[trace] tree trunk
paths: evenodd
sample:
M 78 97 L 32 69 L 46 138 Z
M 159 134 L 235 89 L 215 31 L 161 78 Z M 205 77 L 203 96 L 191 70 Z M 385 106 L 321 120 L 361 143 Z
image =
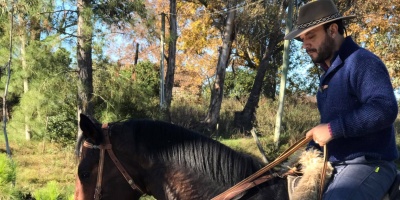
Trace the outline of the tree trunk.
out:
M 159 102 L 160 100 L 160 110 L 161 110 L 163 115 L 165 115 L 165 110 L 166 112 L 165 106 L 166 108 L 165 97 L 165 77 L 164 72 L 165 72 L 164 68 L 165 48 L 165 19 L 166 15 L 163 11 L 161 14 L 161 30 L 160 39 L 161 37 L 160 44 L 160 94 L 159 92 L 160 97 Z M 162 116 L 162 120 L 163 119 L 166 117 Z
M 134 65 L 136 66 L 138 62 L 139 54 L 139 43 L 137 43 L 136 46 L 135 54 L 134 61 Z
M 228 10 L 229 10 L 227 18 L 225 25 L 224 30 L 223 42 L 221 50 L 218 52 L 220 53 L 217 65 L 215 81 L 211 92 L 211 96 L 209 108 L 205 121 L 207 123 L 210 130 L 215 130 L 219 120 L 220 110 L 222 102 L 223 96 L 223 90 L 226 71 L 230 57 L 230 53 L 235 34 L 234 30 L 235 24 L 234 24 L 236 9 L 231 9 L 237 4 L 237 0 L 235 0 Z
M 279 145 L 280 138 L 282 121 L 284 105 L 285 97 L 286 84 L 287 74 L 289 66 L 289 56 L 290 40 L 285 40 L 284 43 L 283 62 L 282 69 L 282 73 L 280 86 L 279 101 L 279 105 L 276 117 L 276 121 L 274 135 L 274 143 L 276 148 L 278 148 L 280 144 Z M 286 34 L 287 34 L 291 31 L 292 27 L 293 4 L 293 0 L 289 0 L 288 11 L 288 13 L 286 23 Z
M 280 14 L 277 15 L 278 19 L 274 21 L 274 25 L 270 33 L 269 38 L 268 45 L 264 55 L 261 61 L 248 99 L 243 110 L 235 113 L 234 123 L 236 127 L 237 127 L 243 131 L 249 131 L 251 130 L 256 119 L 256 107 L 257 109 L 265 75 L 268 68 L 271 67 L 271 58 L 274 54 L 277 49 L 276 47 L 279 41 L 283 40 L 282 34 L 280 28 L 280 23 L 282 15 L 284 8 L 282 3 L 280 10 Z
M 6 151 L 8 157 L 11 158 L 11 149 L 8 140 L 7 128 L 7 124 L 9 117 L 7 105 L 7 99 L 8 91 L 11 75 L 11 71 L 13 43 L 13 30 L 14 26 L 13 25 L 14 23 L 13 18 L 14 14 L 13 9 L 11 9 L 9 17 L 10 21 L 9 40 L 9 56 L 7 64 L 5 66 L 6 80 L 4 92 L 2 110 L 3 108 L 3 131 L 5 139 Z
M 176 44 L 178 35 L 177 32 L 177 27 L 176 6 L 176 0 L 170 0 L 170 9 L 169 22 L 170 28 L 169 26 L 170 35 L 168 48 L 168 52 L 167 69 L 165 80 L 165 99 L 167 116 L 168 120 L 166 121 L 170 121 L 169 110 L 171 105 L 172 99 L 172 93 L 174 82 L 174 78 L 176 65 L 175 61 L 176 57 Z
M 276 94 L 276 88 L 277 84 L 276 77 L 278 70 L 277 65 L 275 61 L 269 61 L 275 64 L 270 65 L 270 66 L 266 72 L 262 88 L 263 94 L 266 98 L 273 100 L 275 100 Z
M 93 106 L 91 101 L 93 94 L 93 88 L 92 65 L 92 42 L 93 26 L 92 19 L 91 0 L 77 0 L 78 15 L 77 44 L 78 79 L 78 117 L 80 113 L 82 113 L 91 116 L 93 115 Z M 80 135 L 82 130 L 78 130 L 78 138 Z
M 132 80 L 136 80 L 136 72 L 135 72 L 138 61 L 139 53 L 139 43 L 136 43 L 136 47 L 134 59 L 134 66 L 132 68 L 132 73 L 131 78 Z
M 263 84 L 263 80 L 266 72 L 270 64 L 269 65 L 269 60 L 267 56 L 264 56 L 264 57 L 261 62 L 254 81 L 253 86 L 251 90 L 250 95 L 245 105 L 244 109 L 240 112 L 235 112 L 234 122 L 235 126 L 239 128 L 243 131 L 249 131 L 252 129 L 254 121 L 256 120 L 255 115 L 256 107 L 258 106 L 259 98 L 261 93 L 261 89 Z M 271 55 L 272 53 L 267 51 L 267 55 Z
M 26 21 L 22 13 L 21 13 L 19 14 L 18 15 L 18 20 L 20 24 L 20 32 L 19 37 L 21 44 L 20 43 L 20 48 L 21 58 L 20 56 L 21 61 L 22 69 L 24 73 L 23 80 L 23 91 L 25 95 L 29 90 L 28 76 L 29 76 L 27 63 L 26 59 L 26 55 L 27 37 L 25 29 L 22 27 L 26 27 Z M 25 139 L 29 141 L 30 139 L 31 141 L 31 132 L 29 122 L 29 114 L 25 109 L 24 114 L 25 134 Z

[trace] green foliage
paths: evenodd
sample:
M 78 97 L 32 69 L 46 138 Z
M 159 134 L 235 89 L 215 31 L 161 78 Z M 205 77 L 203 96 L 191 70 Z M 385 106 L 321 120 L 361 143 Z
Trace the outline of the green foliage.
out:
M 254 79 L 256 74 L 255 71 L 241 68 L 240 68 L 234 72 L 230 71 L 226 72 L 226 74 L 224 86 L 224 92 L 226 97 L 240 97 L 248 95 L 253 85 Z
M 149 62 L 142 62 L 136 66 L 133 75 L 131 67 L 124 69 L 118 66 L 113 66 L 106 63 L 98 63 L 98 69 L 94 75 L 94 81 L 95 94 L 94 105 L 97 105 L 95 109 L 96 117 L 98 119 L 105 122 L 119 120 L 129 118 L 150 118 L 157 117 L 158 112 L 158 103 L 159 87 L 158 70 L 155 65 Z
M 154 64 L 148 61 L 144 61 L 146 62 L 141 62 L 135 67 L 136 79 L 134 80 L 134 84 L 136 84 L 138 88 L 142 88 L 144 92 L 145 92 L 147 96 L 154 96 L 152 97 L 159 95 L 160 84 L 159 73 L 159 68 Z
M 127 22 L 133 24 L 136 22 L 132 20 L 138 20 L 134 17 L 133 13 L 135 13 L 142 18 L 146 18 L 147 12 L 145 5 L 143 0 L 137 0 L 133 1 L 125 0 L 127 1 L 115 0 L 98 0 L 93 6 L 93 12 L 98 16 L 105 22 L 108 24 L 113 24 L 121 28 L 124 26 L 123 22 Z
M 74 108 L 76 104 L 76 87 L 71 82 L 75 80 L 70 72 L 69 65 L 71 61 L 69 57 L 69 52 L 62 48 L 54 52 L 47 42 L 32 42 L 27 48 L 27 61 L 28 69 L 23 71 L 18 63 L 13 67 L 20 70 L 14 70 L 18 73 L 13 74 L 14 80 L 10 83 L 14 86 L 11 94 L 18 96 L 19 103 L 13 108 L 12 119 L 10 122 L 10 127 L 13 132 L 24 133 L 25 124 L 29 125 L 34 138 L 40 139 L 45 138 L 51 140 L 64 141 L 72 139 L 76 124 L 74 119 L 76 118 L 76 111 Z M 29 80 L 29 89 L 27 92 L 23 92 L 20 86 L 25 76 Z
M 77 122 L 75 110 L 73 108 L 76 106 L 70 102 L 66 102 L 66 103 L 58 108 L 58 114 L 53 115 L 48 117 L 46 122 L 47 124 L 45 133 L 48 134 L 42 134 L 41 137 L 50 141 L 56 141 L 62 143 L 75 143 L 75 134 L 77 130 L 76 126 Z
M 47 183 L 45 187 L 37 190 L 33 192 L 33 197 L 37 200 L 56 200 L 60 198 L 61 196 L 61 189 L 57 183 L 56 181 L 51 181 Z
M 16 166 L 11 159 L 6 156 L 6 154 L 0 154 L 0 184 L 3 185 L 8 184 L 6 183 L 11 183 L 15 182 L 16 176 Z
M 226 73 L 224 85 L 224 92 L 225 98 L 236 98 L 240 99 L 240 98 L 248 96 L 253 87 L 255 78 L 257 72 L 254 70 L 246 68 L 239 68 L 234 71 L 227 71 Z M 276 92 L 274 84 L 270 84 L 277 78 L 272 77 L 268 72 L 263 82 L 261 92 L 263 96 L 269 98 L 274 97 Z M 209 85 L 206 87 L 210 87 Z
M 1 153 L 0 156 L 0 199 L 17 199 L 18 194 L 14 186 L 16 179 L 16 164 L 9 158 L 8 158 L 6 154 Z

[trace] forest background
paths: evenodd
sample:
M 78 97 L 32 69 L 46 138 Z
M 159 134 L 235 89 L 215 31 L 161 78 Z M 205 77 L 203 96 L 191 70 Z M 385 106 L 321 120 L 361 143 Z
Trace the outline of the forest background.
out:
M 256 133 L 269 160 L 273 160 L 277 155 L 302 136 L 319 121 L 315 97 L 320 71 L 308 58 L 297 41 L 284 42 L 283 36 L 296 20 L 298 8 L 309 1 L 297 0 L 190 0 L 183 1 L 165 0 L 0 0 L 0 67 L 2 98 L 2 118 L 4 137 L 0 137 L 0 199 L 72 199 L 76 166 L 74 147 L 76 139 L 80 133 L 77 125 L 79 113 L 88 114 L 103 123 L 131 118 L 149 118 L 172 122 L 216 139 L 237 150 L 262 157 L 250 133 Z M 385 63 L 391 76 L 394 90 L 398 91 L 400 85 L 399 32 L 400 0 L 334 0 L 344 15 L 356 14 L 357 18 L 347 23 L 347 32 L 360 45 L 378 55 Z M 399 133 L 400 127 L 396 120 L 396 128 Z

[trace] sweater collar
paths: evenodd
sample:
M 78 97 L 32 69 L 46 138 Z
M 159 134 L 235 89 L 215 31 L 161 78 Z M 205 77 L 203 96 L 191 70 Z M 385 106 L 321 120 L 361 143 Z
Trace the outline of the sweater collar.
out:
M 346 37 L 338 52 L 338 54 L 341 60 L 345 60 L 352 54 L 360 48 L 352 39 L 351 36 L 347 36 L 349 37 Z
M 331 68 L 334 68 L 342 63 L 342 61 L 346 60 L 351 54 L 360 48 L 352 39 L 351 36 L 347 36 L 338 51 L 336 52 L 331 60 L 331 65 L 329 68 L 325 63 L 321 63 L 320 65 L 322 69 L 326 72 Z

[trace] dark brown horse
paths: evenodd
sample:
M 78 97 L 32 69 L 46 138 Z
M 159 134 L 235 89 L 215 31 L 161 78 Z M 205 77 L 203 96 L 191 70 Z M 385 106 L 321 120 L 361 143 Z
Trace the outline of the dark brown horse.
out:
M 104 127 L 99 123 L 93 121 L 81 114 L 80 127 L 84 133 L 77 145 L 77 152 L 81 152 L 76 183 L 75 199 L 80 200 L 98 199 L 111 200 L 138 199 L 145 194 L 154 196 L 157 200 L 172 199 L 191 200 L 202 199 L 209 200 L 251 175 L 263 167 L 263 164 L 249 156 L 239 153 L 216 141 L 202 135 L 178 126 L 160 121 L 144 120 L 132 120 L 124 122 L 117 122 L 111 123 Z M 239 199 L 276 199 L 283 200 L 288 199 L 287 184 L 286 178 L 276 177 L 245 192 Z M 400 199 L 399 189 L 400 177 L 399 175 L 389 193 L 391 199 Z
M 153 195 L 157 200 L 168 199 L 180 199 L 184 200 L 205 199 L 211 199 L 252 174 L 261 168 L 263 164 L 249 156 L 241 154 L 218 142 L 209 138 L 181 127 L 160 121 L 144 120 L 132 120 L 124 122 L 109 123 L 107 129 L 102 130 L 101 124 L 92 121 L 87 117 L 81 114 L 80 125 L 83 132 L 83 139 L 78 146 L 81 151 L 81 158 L 78 168 L 78 175 L 76 181 L 75 199 L 94 199 L 96 184 L 100 178 L 99 198 L 107 200 L 137 199 L 144 194 Z M 241 199 L 288 199 L 286 179 L 275 178 L 247 191 Z M 102 175 L 98 178 L 100 154 L 101 150 L 107 146 L 111 149 L 128 175 L 133 181 L 129 184 L 110 157 L 108 153 L 104 154 L 104 165 L 102 171 Z M 104 137 L 103 130 L 109 135 L 109 139 Z M 112 145 L 104 145 L 108 139 Z M 84 141 L 86 145 L 81 145 Z

